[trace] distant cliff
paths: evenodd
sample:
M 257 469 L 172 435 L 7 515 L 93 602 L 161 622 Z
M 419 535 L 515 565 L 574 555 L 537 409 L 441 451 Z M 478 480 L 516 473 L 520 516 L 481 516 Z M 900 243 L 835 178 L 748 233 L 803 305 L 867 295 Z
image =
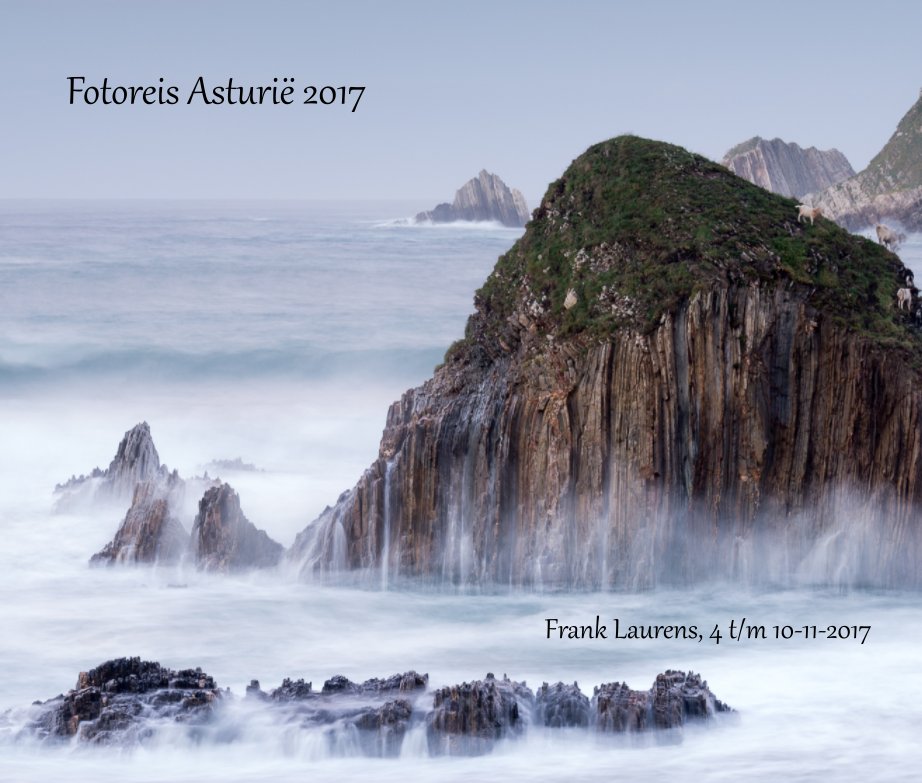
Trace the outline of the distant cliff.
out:
M 477 178 L 471 179 L 457 191 L 452 204 L 444 203 L 437 205 L 433 210 L 419 213 L 416 217 L 416 221 L 446 222 L 463 221 L 496 221 L 508 227 L 520 227 L 525 225 L 531 217 L 524 196 L 517 190 L 511 189 L 496 175 L 482 170 Z
M 921 582 L 917 508 L 922 496 L 922 347 L 917 327 L 894 304 L 906 271 L 895 255 L 820 218 L 815 225 L 797 223 L 794 201 L 774 195 L 681 148 L 629 136 L 591 147 L 550 187 L 524 235 L 500 260 L 475 299 L 476 312 L 432 379 L 404 395 L 389 411 L 378 458 L 357 482 L 298 536 L 289 554 L 305 576 L 361 568 L 382 584 L 401 576 L 448 582 L 544 586 L 637 587 L 718 577 L 748 580 L 904 584 Z
M 778 194 L 799 199 L 808 193 L 819 191 L 853 176 L 854 170 L 844 155 L 836 149 L 822 151 L 812 147 L 804 149 L 795 143 L 787 143 L 778 138 L 768 141 L 757 136 L 727 151 L 721 163 L 738 175 L 766 189 Z
M 922 94 L 900 121 L 896 130 L 887 143 L 862 172 L 847 180 L 805 198 L 815 206 L 822 207 L 827 216 L 851 230 L 858 230 L 885 221 L 899 221 L 907 230 L 922 231 Z

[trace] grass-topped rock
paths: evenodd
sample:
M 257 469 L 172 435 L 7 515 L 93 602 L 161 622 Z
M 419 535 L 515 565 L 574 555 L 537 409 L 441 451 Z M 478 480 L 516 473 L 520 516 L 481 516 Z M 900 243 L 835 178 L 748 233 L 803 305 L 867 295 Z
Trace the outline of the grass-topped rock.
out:
M 649 333 L 665 315 L 701 290 L 752 283 L 806 287 L 810 304 L 823 316 L 885 345 L 915 348 L 920 342 L 907 313 L 896 310 L 896 291 L 905 284 L 906 271 L 897 257 L 873 242 L 854 236 L 822 217 L 813 225 L 798 222 L 796 201 L 773 194 L 738 177 L 719 165 L 676 146 L 624 135 L 588 148 L 548 190 L 522 238 L 502 257 L 476 297 L 477 312 L 469 322 L 466 339 L 452 348 L 446 358 L 460 357 L 462 346 L 477 344 L 490 355 L 509 350 L 524 333 L 553 338 L 573 336 L 604 340 L 621 327 Z

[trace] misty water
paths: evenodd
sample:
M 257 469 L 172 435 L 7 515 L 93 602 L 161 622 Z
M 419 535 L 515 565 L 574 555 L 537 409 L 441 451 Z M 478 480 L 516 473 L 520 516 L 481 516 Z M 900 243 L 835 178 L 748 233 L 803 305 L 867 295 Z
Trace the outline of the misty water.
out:
M 917 780 L 920 762 L 922 612 L 917 592 L 869 591 L 846 585 L 768 590 L 721 582 L 681 591 L 574 593 L 460 589 L 455 586 L 366 581 L 359 585 L 303 583 L 286 571 L 215 577 L 187 568 L 89 568 L 86 561 L 112 538 L 125 509 L 52 515 L 54 484 L 109 462 L 124 431 L 147 420 L 162 460 L 185 476 L 200 474 L 215 460 L 241 458 L 259 471 L 217 471 L 239 491 L 245 514 L 284 545 L 372 463 L 389 403 L 427 377 L 464 326 L 474 291 L 520 232 L 493 226 L 411 226 L 396 220 L 424 205 L 375 204 L 4 203 L 0 213 L 0 780 L 544 780 L 674 779 L 721 780 Z M 697 670 L 737 713 L 659 740 L 529 728 L 524 739 L 504 741 L 492 754 L 476 758 L 430 758 L 418 730 L 407 735 L 400 759 L 363 758 L 345 739 L 277 724 L 269 713 L 241 699 L 254 677 L 268 690 L 290 676 L 320 683 L 336 673 L 358 680 L 414 669 L 429 674 L 432 687 L 504 673 L 535 688 L 543 681 L 578 681 L 584 692 L 617 679 L 643 690 L 667 667 Z M 73 688 L 78 672 L 118 656 L 139 656 L 175 668 L 200 666 L 236 695 L 212 729 L 194 742 L 183 732 L 164 730 L 145 746 L 127 749 L 40 744 L 21 735 L 33 702 Z M 545 620 L 590 624 L 598 614 L 607 624 L 697 624 L 704 641 L 548 640 Z M 773 626 L 872 626 L 866 640 L 774 638 Z M 766 629 L 766 639 L 729 640 L 728 625 L 743 618 Z M 922 240 L 910 236 L 900 253 L 922 281 Z M 708 636 L 716 625 L 724 635 L 718 645 Z

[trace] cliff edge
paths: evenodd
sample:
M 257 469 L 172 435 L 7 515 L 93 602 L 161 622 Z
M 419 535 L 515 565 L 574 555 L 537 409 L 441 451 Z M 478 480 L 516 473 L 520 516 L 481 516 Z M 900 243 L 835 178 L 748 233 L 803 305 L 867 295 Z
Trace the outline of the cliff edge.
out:
M 905 285 L 906 270 L 894 254 L 821 218 L 813 225 L 798 222 L 795 203 L 756 187 L 700 156 L 669 145 L 626 135 L 592 146 L 550 187 L 522 238 L 501 258 L 477 295 L 464 338 L 450 348 L 433 378 L 391 406 L 377 459 L 355 485 L 298 536 L 289 554 L 306 577 L 358 568 L 383 584 L 403 575 L 435 582 L 595 588 L 638 587 L 724 577 L 749 581 L 899 584 L 920 583 L 916 510 L 922 490 L 922 342 L 910 313 L 896 308 L 896 291 Z

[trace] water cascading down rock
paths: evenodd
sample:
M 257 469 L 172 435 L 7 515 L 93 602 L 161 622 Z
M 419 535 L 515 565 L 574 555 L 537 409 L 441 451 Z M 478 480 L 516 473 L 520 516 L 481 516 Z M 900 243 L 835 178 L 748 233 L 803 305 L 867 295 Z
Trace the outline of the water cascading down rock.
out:
M 637 587 L 712 578 L 876 584 L 920 584 L 917 508 L 922 490 L 922 341 L 910 314 L 895 307 L 907 271 L 895 255 L 820 218 L 815 225 L 798 222 L 795 202 L 769 193 L 680 148 L 634 137 L 619 137 L 590 148 L 550 187 L 522 238 L 500 260 L 475 299 L 476 311 L 431 380 L 404 395 L 389 411 L 378 458 L 356 484 L 299 535 L 289 553 L 308 579 L 344 569 L 437 581 L 580 587 Z

